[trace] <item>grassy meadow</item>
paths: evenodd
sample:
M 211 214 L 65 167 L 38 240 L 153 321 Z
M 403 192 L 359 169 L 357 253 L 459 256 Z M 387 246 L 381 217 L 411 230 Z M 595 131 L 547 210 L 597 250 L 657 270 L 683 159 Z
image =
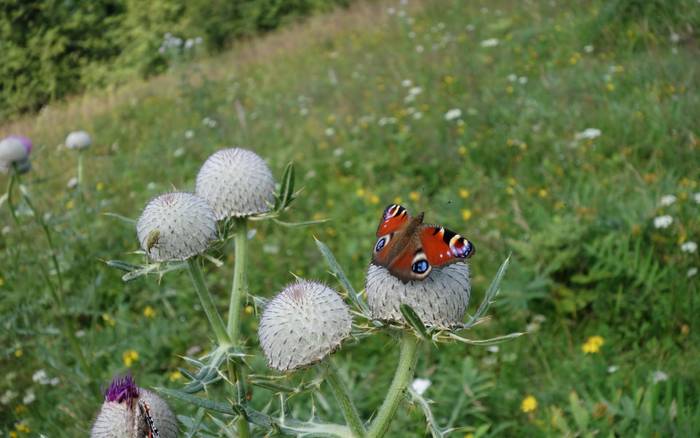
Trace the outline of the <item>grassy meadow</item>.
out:
M 478 250 L 471 260 L 473 313 L 501 262 L 513 254 L 490 320 L 472 329 L 469 338 L 484 338 L 525 330 L 528 334 L 497 346 L 423 345 L 415 376 L 432 381 L 425 394 L 440 427 L 460 427 L 449 436 L 695 436 L 700 434 L 700 338 L 698 282 L 700 227 L 700 51 L 698 47 L 699 6 L 692 1 L 654 2 L 646 9 L 635 2 L 587 2 L 430 0 L 405 4 L 397 0 L 358 4 L 241 44 L 219 57 L 174 65 L 164 76 L 72 99 L 0 126 L 0 134 L 25 134 L 33 139 L 32 170 L 21 179 L 54 236 L 65 294 L 65 307 L 92 370 L 88 376 L 60 333 L 59 316 L 46 282 L 57 277 L 45 237 L 25 204 L 17 201 L 21 227 L 15 225 L 5 202 L 0 210 L 0 312 L 1 330 L 0 426 L 3 436 L 86 437 L 112 374 L 131 372 L 141 386 L 179 388 L 187 384 L 185 355 L 196 357 L 211 348 L 211 335 L 186 271 L 122 282 L 123 273 L 104 263 L 114 258 L 142 264 L 134 227 L 120 217 L 136 219 L 149 199 L 174 188 L 191 192 L 198 169 L 209 155 L 222 147 L 243 146 L 264 157 L 278 180 L 291 160 L 302 192 L 283 221 L 330 219 L 327 223 L 290 229 L 267 221 L 254 223 L 249 255 L 249 293 L 269 299 L 297 276 L 319 280 L 342 290 L 315 244 L 314 236 L 330 247 L 356 289 L 362 289 L 381 212 L 394 201 L 469 238 Z M 363 418 L 369 418 L 385 395 L 398 355 L 393 337 L 382 333 L 348 343 L 335 355 Z M 220 420 L 177 400 L 168 400 L 181 419 L 183 436 L 225 436 Z M 331 393 L 322 384 L 320 395 L 296 394 L 286 402 L 289 413 L 308 419 L 312 404 L 319 419 L 342 422 Z M 91 133 L 95 144 L 84 153 L 84 191 L 69 190 L 66 183 L 76 175 L 77 154 L 61 145 L 67 133 L 80 128 Z M 206 278 L 223 312 L 228 302 L 234 252 L 220 252 L 224 265 L 206 264 Z M 430 436 L 421 408 L 405 401 L 394 420 L 389 436 Z M 265 361 L 257 346 L 258 315 L 251 297 L 242 325 L 255 373 L 265 373 Z M 278 396 L 266 389 L 255 388 L 252 402 L 259 410 Z M 316 383 L 310 370 L 284 379 L 285 384 Z M 225 401 L 225 394 L 212 387 L 209 398 Z

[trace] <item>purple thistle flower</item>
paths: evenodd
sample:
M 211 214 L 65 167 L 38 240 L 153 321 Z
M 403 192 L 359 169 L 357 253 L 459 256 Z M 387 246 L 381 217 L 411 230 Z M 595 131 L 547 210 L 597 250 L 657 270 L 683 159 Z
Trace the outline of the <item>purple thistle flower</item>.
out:
M 121 403 L 127 401 L 130 406 L 135 398 L 139 398 L 139 390 L 132 376 L 130 374 L 122 377 L 116 376 L 112 381 L 109 387 L 105 393 L 105 401 Z

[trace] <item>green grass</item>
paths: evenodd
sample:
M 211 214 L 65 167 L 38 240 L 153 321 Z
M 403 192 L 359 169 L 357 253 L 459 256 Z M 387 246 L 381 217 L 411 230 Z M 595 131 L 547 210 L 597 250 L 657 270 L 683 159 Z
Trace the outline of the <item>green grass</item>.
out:
M 136 218 L 149 198 L 172 188 L 193 190 L 195 174 L 208 155 L 225 146 L 245 146 L 264 156 L 279 179 L 287 162 L 294 161 L 302 194 L 286 219 L 296 221 L 328 217 L 330 223 L 292 230 L 261 221 L 250 246 L 249 279 L 252 294 L 270 298 L 296 275 L 336 284 L 314 242 L 315 235 L 330 247 L 355 287 L 361 289 L 382 207 L 399 199 L 412 212 L 426 211 L 426 221 L 440 223 L 470 238 L 478 249 L 473 259 L 473 312 L 502 260 L 513 251 L 513 259 L 490 322 L 476 328 L 471 336 L 487 337 L 528 328 L 529 335 L 501 345 L 497 352 L 460 345 L 425 347 L 419 356 L 417 376 L 433 381 L 428 392 L 438 424 L 467 427 L 454 436 L 560 436 L 564 435 L 693 436 L 700 433 L 700 375 L 698 275 L 689 277 L 688 270 L 699 266 L 698 253 L 682 252 L 681 243 L 700 240 L 700 146 L 697 122 L 700 118 L 697 6 L 648 26 L 648 15 L 604 22 L 604 3 L 496 2 L 451 0 L 411 5 L 405 17 L 387 15 L 385 4 L 371 26 L 351 25 L 284 52 L 238 63 L 233 56 L 208 61 L 207 68 L 180 68 L 161 80 L 171 85 L 137 93 L 107 112 L 82 110 L 66 127 L 26 121 L 36 145 L 32 171 L 23 181 L 54 232 L 65 282 L 67 313 L 80 325 L 81 343 L 97 375 L 91 380 L 76 374 L 77 364 L 65 339 L 41 267 L 54 276 L 43 234 L 27 214 L 20 215 L 23 227 L 14 227 L 5 204 L 0 214 L 10 229 L 0 237 L 1 361 L 0 395 L 17 392 L 0 411 L 2 433 L 30 428 L 18 436 L 85 436 L 103 398 L 98 385 L 105 385 L 113 374 L 127 372 L 122 355 L 131 349 L 139 353 L 130 370 L 142 386 L 182 387 L 184 380 L 171 380 L 172 372 L 187 365 L 180 357 L 210 348 L 212 336 L 185 271 L 123 284 L 119 272 L 104 265 L 104 259 L 140 259 L 128 254 L 138 247 L 133 227 L 104 213 Z M 336 356 L 363 417 L 368 418 L 385 397 L 397 354 L 392 337 L 382 334 L 346 345 Z M 58 146 L 69 131 L 80 128 L 92 132 L 96 144 L 87 153 L 85 202 L 64 186 L 75 173 L 76 155 Z M 419 407 L 404 404 L 392 426 L 391 436 L 423 436 L 428 433 Z M 207 280 L 222 310 L 227 305 L 232 259 L 221 268 L 207 266 Z M 256 346 L 257 315 L 245 315 L 243 334 L 255 355 L 249 361 L 258 373 L 264 372 L 264 361 Z M 315 411 L 324 420 L 343 421 L 326 387 Z M 311 397 L 303 394 L 288 401 L 290 411 L 307 419 Z M 581 346 L 594 334 L 605 339 L 599 353 L 585 354 Z M 54 386 L 33 382 L 32 375 L 41 369 L 61 382 Z M 530 394 L 538 400 L 535 412 L 522 413 L 521 401 Z M 674 218 L 670 228 L 655 229 L 654 218 L 667 213 Z M 274 395 L 257 388 L 252 402 L 260 408 Z M 197 410 L 173 400 L 177 414 L 193 417 Z M 599 138 L 575 140 L 587 127 L 601 130 Z M 423 90 L 410 103 L 404 79 Z M 462 121 L 444 119 L 446 111 L 459 107 Z M 662 195 L 676 195 L 673 205 L 659 205 Z M 216 423 L 205 416 L 206 427 L 218 436 Z M 21 401 L 29 391 L 37 396 L 30 405 Z M 217 120 L 214 128 L 203 125 L 205 116 Z M 481 44 L 492 37 L 500 42 L 493 48 Z M 148 306 L 156 310 L 152 319 L 143 315 Z M 669 379 L 653 381 L 659 370 Z M 313 379 L 311 372 L 291 379 Z

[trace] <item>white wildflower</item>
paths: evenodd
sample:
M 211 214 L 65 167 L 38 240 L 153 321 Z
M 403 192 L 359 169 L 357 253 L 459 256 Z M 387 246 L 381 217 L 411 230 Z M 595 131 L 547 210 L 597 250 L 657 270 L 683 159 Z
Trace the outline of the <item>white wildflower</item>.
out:
M 583 131 L 576 134 L 575 135 L 575 140 L 591 140 L 596 138 L 600 136 L 602 132 L 601 131 L 600 129 L 594 128 L 588 128 Z
M 327 137 L 331 137 L 335 135 L 335 129 L 331 127 L 327 127 L 324 132 Z
M 23 398 L 23 404 L 28 405 L 32 403 L 36 400 L 36 396 L 35 393 L 32 389 L 28 389 L 25 394 Z
M 192 139 L 194 136 L 194 131 L 190 129 L 185 131 L 184 135 L 186 139 Z
M 684 252 L 689 253 L 695 253 L 697 250 L 698 246 L 696 242 L 692 241 L 686 241 L 688 242 L 684 242 L 681 246 L 681 250 Z
M 669 215 L 663 215 L 655 218 L 654 219 L 654 224 L 655 228 L 660 229 L 668 228 L 673 222 L 673 218 Z
M 445 120 L 450 121 L 460 118 L 462 114 L 462 111 L 458 108 L 454 108 L 447 111 L 444 116 Z
M 660 205 L 663 206 L 669 206 L 675 203 L 677 199 L 676 196 L 672 195 L 666 195 L 661 197 L 660 201 Z
M 423 395 L 427 389 L 431 386 L 432 382 L 429 379 L 415 378 L 411 384 L 411 388 L 419 395 Z
M 700 192 L 693 194 L 693 198 L 696 203 L 700 204 Z
M 35 383 L 38 383 L 44 385 L 48 384 L 50 380 L 49 379 L 47 374 L 45 370 L 41 369 L 39 369 L 33 374 L 32 379 Z
M 0 404 L 7 405 L 18 395 L 18 393 L 12 390 L 9 389 L 5 391 L 5 392 L 0 398 Z
M 404 79 L 403 81 L 402 79 L 401 85 L 406 88 L 411 87 L 412 83 L 413 82 L 409 79 Z
M 481 47 L 493 47 L 498 46 L 500 42 L 498 39 L 494 38 L 489 38 L 491 39 L 484 40 L 480 42 Z
M 660 382 L 667 381 L 669 378 L 668 374 L 660 370 L 657 370 L 653 372 L 652 376 L 652 380 L 655 384 Z
M 690 278 L 691 278 L 698 274 L 698 268 L 696 267 L 691 267 L 687 272 L 687 277 Z
M 68 189 L 73 189 L 78 186 L 78 181 L 76 177 L 71 177 L 73 178 L 70 178 L 66 185 Z
M 611 374 L 616 372 L 617 370 L 618 372 L 619 367 L 615 365 L 612 365 L 607 368 L 608 373 L 610 373 Z

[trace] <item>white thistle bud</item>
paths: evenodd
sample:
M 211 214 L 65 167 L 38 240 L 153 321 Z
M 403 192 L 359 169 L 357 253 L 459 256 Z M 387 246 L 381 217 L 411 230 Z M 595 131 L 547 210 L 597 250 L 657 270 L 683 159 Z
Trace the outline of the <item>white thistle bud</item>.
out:
M 115 378 L 111 384 L 105 395 L 105 400 L 91 430 L 91 438 L 144 438 L 156 436 L 163 438 L 176 438 L 178 434 L 177 421 L 174 415 L 164 400 L 152 392 L 138 387 L 130 376 L 122 378 Z
M 269 211 L 274 199 L 275 182 L 271 172 L 265 161 L 255 153 L 241 148 L 232 148 L 218 151 L 209 157 L 199 171 L 196 181 L 196 194 L 206 200 L 212 207 L 218 220 L 234 217 L 244 217 Z
M 301 280 L 288 286 L 268 303 L 262 316 L 259 329 L 260 344 L 271 368 L 281 371 L 289 371 L 319 362 L 339 347 L 342 341 L 350 334 L 352 322 L 348 307 L 343 301 L 337 292 L 320 283 Z
M 65 142 L 65 146 L 70 149 L 75 149 L 79 150 L 87 148 L 93 143 L 90 136 L 87 132 L 83 131 L 76 131 L 70 133 L 66 138 Z
M 216 238 L 216 223 L 213 211 L 206 201 L 199 197 L 189 193 L 174 192 L 161 195 L 151 200 L 146 206 L 137 223 L 137 234 L 141 247 L 153 261 L 172 261 L 185 260 L 206 250 L 210 242 Z
M 423 280 L 410 281 L 405 283 L 391 274 L 386 268 L 371 264 L 368 270 L 366 280 L 366 290 L 368 302 L 373 318 L 386 321 L 404 322 L 400 309 L 400 304 L 406 304 L 410 306 L 427 326 L 435 326 L 449 328 L 462 322 L 469 302 L 471 287 L 469 266 L 464 263 L 456 263 L 440 268 L 434 268 L 428 277 Z
M 0 172 L 7 173 L 14 163 L 20 167 L 24 166 L 24 167 L 28 166 L 28 159 L 31 148 L 27 148 L 20 138 L 12 136 L 0 141 Z

